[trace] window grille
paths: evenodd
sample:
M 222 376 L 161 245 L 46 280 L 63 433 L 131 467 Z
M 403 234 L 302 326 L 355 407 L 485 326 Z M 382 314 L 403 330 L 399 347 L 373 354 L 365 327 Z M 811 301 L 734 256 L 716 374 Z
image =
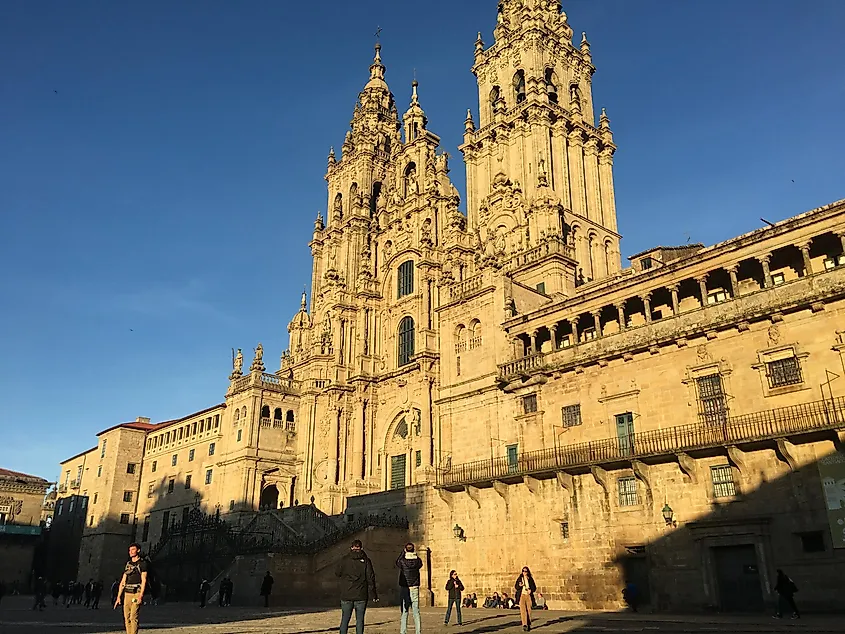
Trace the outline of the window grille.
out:
M 570 427 L 577 426 L 582 424 L 580 404 L 575 404 L 562 407 L 562 423 L 563 427 Z
M 569 525 L 568 521 L 560 522 L 561 537 L 565 540 L 569 540 Z
M 130 520 L 130 514 L 126 513 L 122 513 L 120 516 L 120 524 L 129 524 Z
M 636 482 L 635 477 L 624 477 L 618 479 L 617 484 L 618 489 L 619 505 L 622 506 L 633 506 L 639 504 Z
M 708 424 L 725 424 L 727 421 L 727 402 L 723 387 L 722 378 L 720 374 L 714 374 L 697 378 L 696 385 L 698 393 L 699 411 L 699 415 L 702 421 Z
M 800 363 L 796 357 L 790 357 L 766 363 L 766 372 L 770 388 L 775 388 L 799 384 L 803 381 L 801 372 Z
M 414 262 L 411 260 L 404 262 L 398 267 L 397 276 L 397 298 L 401 298 L 414 292 L 414 277 L 413 272 Z
M 414 356 L 414 343 L 415 331 L 414 322 L 411 317 L 404 317 L 401 321 L 399 327 L 399 333 L 398 365 L 401 366 L 409 364 Z
M 526 414 L 533 413 L 537 412 L 537 394 L 529 394 L 522 398 L 523 413 Z
M 719 498 L 728 497 L 732 497 L 736 495 L 735 483 L 733 477 L 733 472 L 730 465 L 720 465 L 711 467 L 711 478 L 713 486 L 714 497 Z

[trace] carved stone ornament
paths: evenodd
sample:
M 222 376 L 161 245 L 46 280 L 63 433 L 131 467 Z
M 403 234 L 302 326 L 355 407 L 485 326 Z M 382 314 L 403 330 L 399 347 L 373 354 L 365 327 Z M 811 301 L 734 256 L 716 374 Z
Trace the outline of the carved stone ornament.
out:
M 771 325 L 768 330 L 768 340 L 771 345 L 776 345 L 780 342 L 781 336 L 780 330 L 777 325 Z
M 9 496 L 0 498 L 0 507 L 7 507 L 9 511 L 5 511 L 9 516 L 13 517 L 20 514 L 22 510 L 23 500 L 17 500 Z

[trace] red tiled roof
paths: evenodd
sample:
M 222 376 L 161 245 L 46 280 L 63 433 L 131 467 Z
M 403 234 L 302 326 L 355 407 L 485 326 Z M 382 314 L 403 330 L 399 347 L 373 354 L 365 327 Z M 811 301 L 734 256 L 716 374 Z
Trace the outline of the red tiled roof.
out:
M 40 482 L 47 483 L 48 481 L 40 477 L 22 473 L 2 468 L 0 468 L 0 477 L 6 478 L 17 479 L 23 479 L 32 480 Z
M 89 449 L 78 453 L 71 457 L 60 462 L 60 464 L 63 464 L 71 461 L 82 456 L 87 453 L 92 452 L 97 450 L 99 448 L 96 446 L 94 447 Z
M 190 414 L 181 418 L 155 423 L 140 422 L 134 421 L 115 425 L 97 434 L 98 436 L 118 428 L 130 429 L 148 432 L 152 431 L 156 431 L 165 427 L 172 425 L 217 409 L 226 407 L 225 402 Z

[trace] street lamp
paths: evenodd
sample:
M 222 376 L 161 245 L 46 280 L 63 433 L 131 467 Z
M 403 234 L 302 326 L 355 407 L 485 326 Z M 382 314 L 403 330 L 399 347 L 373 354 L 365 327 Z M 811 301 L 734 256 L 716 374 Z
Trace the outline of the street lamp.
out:
M 456 539 L 465 543 L 466 539 L 464 532 L 464 529 L 457 524 L 456 523 L 453 529 L 453 533 Z
M 674 519 L 674 513 L 673 509 L 669 506 L 667 501 L 662 510 L 662 515 L 665 522 L 667 526 L 671 526 L 676 527 L 677 523 Z

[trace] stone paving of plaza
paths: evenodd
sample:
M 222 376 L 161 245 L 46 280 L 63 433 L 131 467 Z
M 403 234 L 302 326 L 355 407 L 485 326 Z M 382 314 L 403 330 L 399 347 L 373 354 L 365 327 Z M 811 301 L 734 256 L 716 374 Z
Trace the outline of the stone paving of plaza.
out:
M 556 611 L 537 612 L 532 630 L 545 634 L 613 632 L 658 632 L 669 633 L 692 632 L 746 632 L 845 633 L 845 615 L 809 615 L 799 620 L 775 620 L 766 615 L 742 616 L 708 615 L 644 615 L 624 613 L 571 613 Z M 300 611 L 279 609 L 199 607 L 185 603 L 144 608 L 141 631 L 151 634 L 319 634 L 338 631 L 339 610 L 318 610 Z M 95 612 L 76 606 L 69 608 L 57 607 L 38 612 L 30 610 L 31 599 L 23 597 L 7 597 L 0 604 L 0 634 L 121 634 L 123 614 L 106 608 Z M 522 631 L 518 611 L 484 610 L 464 610 L 464 626 L 443 626 L 443 608 L 423 609 L 423 632 L 441 633 L 508 634 Z M 399 633 L 399 608 L 370 608 L 367 612 L 367 634 Z

